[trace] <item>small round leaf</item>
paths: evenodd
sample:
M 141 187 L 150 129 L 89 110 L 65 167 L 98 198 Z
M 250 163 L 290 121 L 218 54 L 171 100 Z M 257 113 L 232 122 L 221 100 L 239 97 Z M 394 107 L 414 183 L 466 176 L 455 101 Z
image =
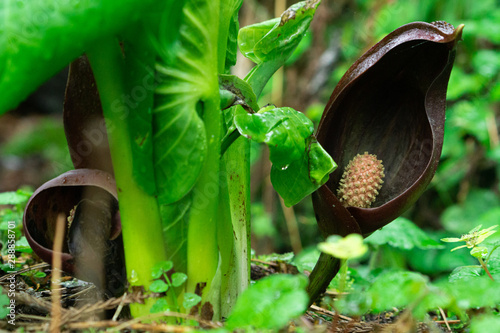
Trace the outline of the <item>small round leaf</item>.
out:
M 173 264 L 172 261 L 163 261 L 154 265 L 151 272 L 151 277 L 154 279 L 156 279 L 160 278 L 163 273 L 168 271 L 172 269 L 173 268 Z
M 151 283 L 149 290 L 156 293 L 160 293 L 165 292 L 167 291 L 169 287 L 164 281 L 160 280 L 156 280 Z
M 170 309 L 168 303 L 165 299 L 161 298 L 162 299 L 158 299 L 155 303 L 150 309 L 150 313 L 156 313 L 170 311 Z
M 470 252 L 471 255 L 476 258 L 481 258 L 485 257 L 488 253 L 488 251 L 486 247 L 474 247 Z
M 178 287 L 182 285 L 187 279 L 187 275 L 183 273 L 177 272 L 172 274 L 171 279 L 172 284 L 174 287 Z
M 186 293 L 185 292 L 184 297 L 183 305 L 185 309 L 188 309 L 196 305 L 201 301 L 201 297 L 200 296 L 193 293 Z

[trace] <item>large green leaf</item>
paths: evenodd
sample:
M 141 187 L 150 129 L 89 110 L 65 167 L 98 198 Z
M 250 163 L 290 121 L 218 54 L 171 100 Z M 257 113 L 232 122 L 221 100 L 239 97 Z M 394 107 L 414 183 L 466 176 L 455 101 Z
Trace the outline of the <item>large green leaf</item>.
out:
M 307 280 L 304 276 L 298 275 L 295 276 L 282 274 L 270 276 L 260 280 L 241 295 L 237 302 L 233 311 L 227 320 L 226 327 L 230 330 L 252 327 L 259 329 L 278 329 L 286 325 L 288 321 L 300 315 L 307 309 L 308 297 L 305 288 L 307 284 Z
M 126 0 L 119 2 L 108 0 L 69 0 L 25 1 L 5 0 L 0 2 L 0 90 L 2 94 L 0 101 L 0 114 L 14 107 L 20 102 L 39 85 L 82 53 L 89 47 L 95 47 L 101 38 L 115 35 L 128 26 L 132 25 L 149 12 L 161 12 L 165 2 L 158 3 L 152 0 L 137 1 L 133 0 Z
M 244 0 L 223 0 L 221 2 L 219 28 L 219 52 L 225 51 L 225 55 L 219 55 L 220 59 L 225 58 L 224 64 L 224 68 L 220 67 L 219 70 L 229 74 L 230 68 L 236 64 L 237 56 L 237 37 L 239 29 L 238 13 Z M 226 48 L 222 47 L 223 43 L 227 44 Z
M 380 246 L 381 245 L 389 245 L 393 247 L 405 250 L 410 250 L 416 247 L 422 249 L 444 248 L 444 246 L 431 238 L 423 231 L 411 221 L 403 217 L 399 217 L 394 221 L 381 229 L 374 232 L 374 233 L 365 239 L 367 243 Z
M 177 201 L 187 194 L 193 187 L 199 175 L 204 162 L 207 148 L 207 141 L 203 118 L 204 102 L 216 91 L 218 97 L 217 56 L 218 3 L 206 1 L 189 1 L 184 5 L 179 39 L 174 57 L 168 49 L 160 49 L 160 59 L 156 66 L 159 84 L 156 89 L 155 106 L 153 111 L 154 149 L 155 172 L 160 204 L 169 204 Z

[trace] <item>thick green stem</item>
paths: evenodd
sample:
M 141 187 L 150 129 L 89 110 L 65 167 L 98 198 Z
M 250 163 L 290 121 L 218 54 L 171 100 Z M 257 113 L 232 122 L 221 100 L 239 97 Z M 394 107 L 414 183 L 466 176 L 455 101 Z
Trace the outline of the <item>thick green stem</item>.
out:
M 151 282 L 150 276 L 152 268 L 156 263 L 166 259 L 160 214 L 158 205 L 155 196 L 145 192 L 134 178 L 131 144 L 133 140 L 126 117 L 122 111 L 127 109 L 122 96 L 127 93 L 125 76 L 122 64 L 123 60 L 118 42 L 113 39 L 105 41 L 88 54 L 94 73 L 99 91 L 106 122 L 118 194 L 127 272 L 128 279 L 131 286 L 140 286 L 147 289 Z M 135 304 L 132 308 L 132 315 L 137 316 L 149 313 L 149 305 Z M 130 112 L 147 112 L 147 110 L 139 110 L 135 109 Z
M 249 140 L 240 136 L 228 149 L 222 161 L 221 173 L 225 176 L 221 183 L 221 203 L 218 229 L 219 245 L 221 253 L 221 269 L 222 273 L 221 294 L 221 315 L 226 318 L 230 313 L 238 296 L 248 287 L 250 278 L 250 187 Z
M 309 284 L 306 290 L 309 296 L 309 305 L 312 305 L 318 298 L 321 294 L 325 292 L 330 282 L 335 276 L 338 272 L 340 268 L 340 261 L 339 259 L 324 253 L 321 253 L 320 257 L 309 277 Z
M 279 59 L 281 60 L 269 61 L 260 64 L 254 67 L 247 75 L 245 79 L 250 85 L 252 87 L 255 94 L 258 98 L 261 94 L 265 86 L 274 73 L 284 64 L 284 60 Z
M 209 301 L 214 307 L 219 304 L 220 296 L 218 292 L 210 292 L 213 279 L 217 270 L 219 257 L 216 228 L 219 198 L 219 177 L 222 121 L 219 106 L 218 90 L 217 92 L 203 103 L 203 115 L 207 138 L 207 154 L 203 170 L 193 190 L 193 201 L 190 213 L 188 230 L 187 276 L 188 274 L 187 292 L 195 292 L 197 285 L 203 288 L 202 292 L 203 302 Z M 213 312 L 217 312 L 216 307 Z

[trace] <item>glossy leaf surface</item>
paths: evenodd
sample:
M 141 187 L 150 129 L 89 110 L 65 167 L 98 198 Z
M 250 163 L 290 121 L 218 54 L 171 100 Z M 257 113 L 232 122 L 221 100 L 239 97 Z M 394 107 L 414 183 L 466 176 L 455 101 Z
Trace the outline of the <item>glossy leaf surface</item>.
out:
M 162 7 L 151 0 L 141 1 L 126 0 L 119 3 L 107 0 L 60 1 L 56 0 L 23 2 L 10 0 L 0 2 L 0 10 L 2 17 L 0 24 L 0 88 L 2 95 L 0 102 L 0 114 L 14 107 L 39 85 L 84 52 L 86 48 L 94 46 L 103 35 L 112 36 L 127 26 L 134 23 L 147 12 L 151 10 L 157 10 Z
M 423 231 L 410 221 L 402 217 L 400 217 L 380 230 L 378 230 L 366 238 L 367 243 L 375 245 L 389 245 L 393 247 L 405 250 L 410 250 L 414 248 L 427 249 L 433 249 L 431 248 L 439 249 L 444 248 L 444 246 L 431 238 Z
M 218 17 L 218 7 L 205 2 L 190 1 L 184 6 L 179 39 L 175 56 L 170 60 L 168 48 L 164 49 L 160 47 L 159 52 L 162 57 L 156 67 L 159 84 L 156 89 L 155 106 L 153 111 L 154 133 L 154 164 L 160 204 L 169 204 L 179 200 L 191 190 L 199 175 L 205 158 L 207 141 L 203 119 L 204 100 L 210 97 L 216 91 L 218 96 L 217 57 L 217 25 L 215 21 Z
M 276 70 L 280 68 L 292 54 L 302 39 L 310 25 L 314 14 L 320 2 L 319 0 L 308 0 L 293 5 L 282 14 L 281 18 L 277 18 L 267 21 L 244 27 L 239 31 L 238 38 L 239 47 L 242 54 L 257 64 L 250 72 L 245 79 L 252 85 L 257 96 L 259 96 L 264 87 Z
M 273 164 L 271 172 L 271 179 L 275 188 L 285 201 L 288 206 L 295 204 L 327 181 L 328 175 L 336 166 L 332 159 L 312 137 L 312 133 L 314 129 L 312 122 L 302 113 L 287 107 L 281 108 L 269 106 L 254 114 L 242 113 L 235 114 L 234 123 L 241 134 L 257 142 L 267 144 L 270 151 L 270 159 Z

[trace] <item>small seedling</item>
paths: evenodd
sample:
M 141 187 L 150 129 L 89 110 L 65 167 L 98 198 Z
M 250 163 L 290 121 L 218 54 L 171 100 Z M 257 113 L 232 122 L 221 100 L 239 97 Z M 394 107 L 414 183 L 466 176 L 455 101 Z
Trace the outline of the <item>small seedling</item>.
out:
M 490 251 L 486 247 L 482 246 L 477 246 L 481 243 L 488 237 L 495 233 L 498 230 L 494 230 L 498 225 L 493 226 L 485 229 L 481 229 L 482 225 L 480 225 L 470 230 L 467 234 L 463 235 L 459 238 L 454 237 L 450 238 L 444 238 L 440 241 L 447 242 L 465 242 L 465 244 L 454 248 L 451 251 L 466 247 L 471 249 L 470 253 L 473 257 L 477 258 L 481 266 L 485 271 L 491 280 L 494 280 L 486 265 L 492 253 L 496 248 Z M 483 257 L 486 257 L 486 260 L 483 260 Z
M 187 275 L 180 272 L 176 272 L 170 275 L 169 278 L 168 272 L 173 269 L 173 265 L 172 261 L 164 261 L 155 265 L 152 270 L 151 275 L 153 281 L 149 287 L 149 291 L 156 293 L 165 293 L 169 291 L 173 307 L 163 298 L 158 299 L 155 304 L 151 307 L 150 312 L 154 313 L 170 311 L 177 312 L 181 312 L 177 299 L 177 295 L 174 288 L 179 287 L 187 281 Z M 195 294 L 189 293 L 184 293 L 182 306 L 187 311 L 201 301 L 201 297 Z
M 363 237 L 358 234 L 350 234 L 343 238 L 337 235 L 329 236 L 326 241 L 318 244 L 318 249 L 325 253 L 340 259 L 341 263 L 339 287 L 339 296 L 344 292 L 348 269 L 347 261 L 350 259 L 354 259 L 360 257 L 366 253 L 368 249 L 367 245 L 363 243 Z

